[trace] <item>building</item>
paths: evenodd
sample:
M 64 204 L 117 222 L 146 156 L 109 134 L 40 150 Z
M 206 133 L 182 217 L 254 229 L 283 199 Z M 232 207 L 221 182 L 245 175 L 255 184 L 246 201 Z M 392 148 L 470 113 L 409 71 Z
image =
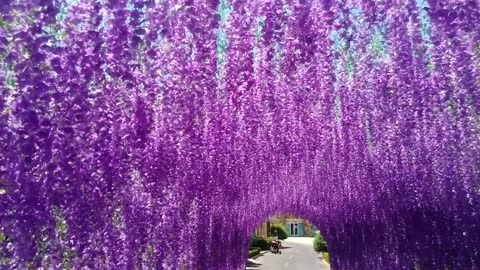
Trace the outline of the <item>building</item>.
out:
M 256 227 L 255 231 L 255 235 L 265 238 L 269 237 L 270 235 L 270 221 L 266 220 L 268 221 L 263 222 L 259 225 Z
M 307 220 L 295 218 L 290 218 L 285 220 L 285 226 L 287 230 L 287 233 L 289 237 L 312 237 L 316 234 L 317 229 L 314 225 L 308 222 Z
M 271 217 L 266 221 L 257 226 L 255 230 L 255 234 L 265 238 L 270 236 L 270 228 L 269 230 L 271 224 L 283 224 L 287 231 L 288 237 L 313 237 L 318 230 L 317 227 L 306 220 L 298 218 L 292 215 L 278 215 Z

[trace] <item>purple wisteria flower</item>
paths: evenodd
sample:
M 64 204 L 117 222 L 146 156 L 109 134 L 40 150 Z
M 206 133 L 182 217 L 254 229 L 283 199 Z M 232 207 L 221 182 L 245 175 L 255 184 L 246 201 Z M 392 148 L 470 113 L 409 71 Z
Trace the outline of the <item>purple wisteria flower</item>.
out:
M 290 213 L 309 220 L 321 230 L 328 244 L 333 269 L 480 269 L 480 2 L 473 0 L 405 0 L 401 1 L 345 0 L 218 0 L 107 0 L 0 0 L 0 269 L 244 269 L 253 228 L 273 214 Z

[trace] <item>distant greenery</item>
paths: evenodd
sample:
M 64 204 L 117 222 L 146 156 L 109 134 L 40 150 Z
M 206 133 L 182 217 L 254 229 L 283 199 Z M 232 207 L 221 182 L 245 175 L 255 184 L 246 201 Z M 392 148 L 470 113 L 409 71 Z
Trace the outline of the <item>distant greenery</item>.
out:
M 4 180 L 6 179 L 0 178 L 0 195 L 2 195 L 6 193 L 6 188 L 5 190 L 6 182 L 8 181 Z M 2 113 L 4 113 L 3 111 Z
M 251 240 L 250 247 L 253 248 L 259 248 L 262 250 L 269 250 L 270 248 L 270 241 L 261 237 L 254 235 Z
M 254 248 L 249 248 L 249 258 L 253 257 L 259 254 L 261 249 L 257 247 L 252 247 Z
M 6 253 L 6 250 L 3 250 L 3 248 L 8 240 L 8 237 L 4 233 L 0 231 L 0 266 L 5 266 L 9 263 L 9 259 Z
M 287 231 L 285 226 L 282 224 L 272 224 L 270 228 L 270 232 L 273 237 L 274 234 L 276 229 L 278 236 L 278 238 L 281 240 L 287 239 L 288 237 Z
M 63 215 L 63 212 L 57 207 L 55 207 L 54 210 L 53 214 L 56 221 L 56 229 L 61 241 L 64 242 L 66 241 L 66 236 L 68 228 L 66 221 Z M 74 252 L 66 246 L 65 246 L 62 252 L 62 269 L 66 270 L 70 270 L 72 268 L 70 259 L 74 256 Z
M 317 233 L 314 238 L 313 243 L 314 246 L 314 250 L 318 252 L 328 252 L 328 249 L 327 244 L 324 238 L 323 237 L 320 233 Z
M 322 252 L 322 256 L 324 261 L 330 264 L 329 255 L 329 253 L 327 252 Z

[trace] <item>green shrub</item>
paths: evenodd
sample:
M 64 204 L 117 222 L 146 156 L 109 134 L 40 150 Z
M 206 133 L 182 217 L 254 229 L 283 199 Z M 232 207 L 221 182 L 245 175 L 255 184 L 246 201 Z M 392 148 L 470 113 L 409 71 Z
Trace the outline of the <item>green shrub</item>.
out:
M 249 251 L 249 258 L 253 257 L 259 254 L 261 249 L 257 247 L 253 248 L 250 248 Z
M 267 240 L 261 237 L 254 235 L 252 238 L 250 245 L 250 247 L 254 248 L 255 247 L 259 248 L 262 250 L 269 250 L 270 248 L 270 241 Z
M 288 237 L 287 231 L 285 226 L 281 224 L 272 224 L 270 228 L 270 232 L 273 237 L 275 230 L 277 231 L 278 237 L 281 240 L 287 239 Z
M 328 252 L 328 249 L 327 244 L 323 237 L 320 233 L 317 233 L 314 238 L 313 242 L 314 250 L 317 252 Z
M 322 252 L 322 254 L 323 260 L 329 264 L 330 264 L 329 253 L 327 252 Z

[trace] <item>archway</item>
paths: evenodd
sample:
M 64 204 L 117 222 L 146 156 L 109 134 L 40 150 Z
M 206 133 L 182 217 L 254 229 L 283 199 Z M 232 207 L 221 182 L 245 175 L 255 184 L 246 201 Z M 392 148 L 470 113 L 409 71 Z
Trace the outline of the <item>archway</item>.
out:
M 0 11 L 0 268 L 135 269 L 242 269 L 254 225 L 275 213 L 289 212 L 317 223 L 329 244 L 334 269 L 412 269 L 475 269 L 480 267 L 480 196 L 478 180 L 480 176 L 480 80 L 480 10 L 478 1 L 442 0 L 375 1 L 371 0 L 279 0 L 259 1 L 223 0 L 113 0 L 103 1 L 33 0 L 1 0 Z
M 289 214 L 283 214 L 268 217 L 268 219 L 257 225 L 250 242 L 248 253 L 249 257 L 247 264 L 247 269 L 302 269 L 309 270 L 330 269 L 329 264 L 328 244 L 315 225 L 306 219 Z

